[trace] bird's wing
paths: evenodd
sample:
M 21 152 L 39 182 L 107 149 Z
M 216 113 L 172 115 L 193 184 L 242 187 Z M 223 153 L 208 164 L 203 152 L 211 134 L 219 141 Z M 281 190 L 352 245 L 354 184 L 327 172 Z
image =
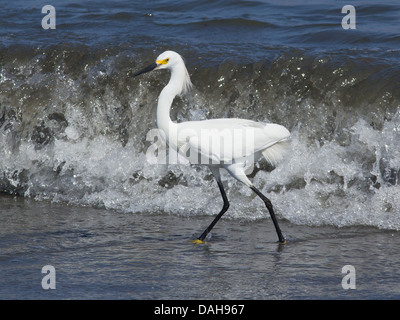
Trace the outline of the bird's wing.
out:
M 187 122 L 179 124 L 179 136 L 180 144 L 187 155 L 187 150 L 189 149 L 192 164 L 196 155 L 201 156 L 200 164 L 207 162 L 211 164 L 223 163 L 232 163 L 239 160 L 253 155 L 266 149 L 283 140 L 287 139 L 290 135 L 287 129 L 280 125 L 260 123 L 249 120 L 230 118 L 232 119 L 219 119 Z

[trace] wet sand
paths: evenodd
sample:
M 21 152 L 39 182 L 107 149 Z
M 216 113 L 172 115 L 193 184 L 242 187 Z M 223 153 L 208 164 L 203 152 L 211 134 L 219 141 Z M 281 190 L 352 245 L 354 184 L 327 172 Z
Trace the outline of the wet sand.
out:
M 189 241 L 202 232 L 213 217 L 207 216 L 181 217 L 177 215 L 155 214 L 130 214 L 100 209 L 76 207 L 1 195 L 0 200 L 0 237 L 1 241 L 0 262 L 0 299 L 220 299 L 400 299 L 400 272 L 398 266 L 400 254 L 397 248 L 400 238 L 399 232 L 366 227 L 353 227 L 347 228 L 299 226 L 280 220 L 281 227 L 288 240 L 284 246 L 278 244 L 272 222 L 269 218 L 252 222 L 223 218 L 213 230 L 209 244 L 195 245 Z M 54 266 L 56 289 L 42 289 L 42 268 L 46 265 Z M 355 289 L 342 289 L 342 267 L 351 264 L 355 270 Z

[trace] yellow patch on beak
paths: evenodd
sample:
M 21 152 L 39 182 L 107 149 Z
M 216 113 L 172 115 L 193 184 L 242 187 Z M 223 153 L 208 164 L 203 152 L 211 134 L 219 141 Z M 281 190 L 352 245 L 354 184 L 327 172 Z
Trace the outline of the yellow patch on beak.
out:
M 168 63 L 169 59 L 170 58 L 167 58 L 163 60 L 156 60 L 157 65 L 164 65 Z

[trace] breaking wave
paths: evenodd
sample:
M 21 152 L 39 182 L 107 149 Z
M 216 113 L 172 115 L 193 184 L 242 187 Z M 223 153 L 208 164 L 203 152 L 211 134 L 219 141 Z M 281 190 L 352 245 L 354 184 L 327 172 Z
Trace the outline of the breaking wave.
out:
M 347 226 L 364 225 L 400 231 L 400 66 L 394 62 L 365 52 L 348 50 L 339 54 L 290 49 L 275 50 L 273 54 L 266 53 L 265 58 L 250 62 L 241 62 L 240 57 L 202 65 L 205 59 L 197 50 L 181 47 L 195 88 L 174 102 L 171 117 L 177 121 L 197 120 L 225 117 L 235 117 L 282 124 L 292 132 L 292 141 L 289 154 L 275 170 L 264 160 L 259 161 L 251 177 L 255 185 L 269 196 L 279 216 L 295 224 Z M 146 160 L 146 152 L 153 142 L 146 140 L 147 133 L 154 128 L 157 96 L 170 77 L 168 72 L 154 72 L 139 79 L 129 77 L 133 72 L 151 62 L 159 54 L 147 49 L 135 50 L 126 45 L 93 48 L 77 44 L 42 47 L 12 46 L 0 49 L 1 71 L 0 94 L 0 191 L 9 194 L 82 206 L 94 206 L 126 212 L 168 213 L 188 216 L 217 213 L 222 204 L 216 183 L 207 168 L 196 165 L 157 165 Z M 226 217 L 249 220 L 267 217 L 263 203 L 247 188 L 224 173 L 223 177 L 232 205 Z M 399 51 L 385 51 L 382 56 L 398 57 Z

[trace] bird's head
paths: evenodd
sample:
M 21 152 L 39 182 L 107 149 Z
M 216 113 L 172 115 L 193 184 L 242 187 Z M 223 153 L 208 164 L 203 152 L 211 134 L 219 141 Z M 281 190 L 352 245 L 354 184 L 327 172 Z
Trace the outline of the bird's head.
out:
M 146 73 L 153 70 L 164 69 L 169 69 L 173 68 L 173 66 L 179 63 L 183 63 L 183 60 L 181 56 L 177 53 L 173 51 L 165 51 L 157 57 L 156 61 L 147 67 L 134 74 L 133 77 L 135 77 L 141 74 Z
M 157 57 L 156 62 L 158 69 L 170 69 L 175 65 L 179 63 L 183 63 L 184 64 L 182 57 L 177 53 L 173 51 L 165 51 Z
M 173 51 L 165 51 L 157 57 L 157 59 L 150 65 L 134 74 L 133 77 L 149 72 L 153 70 L 164 69 L 168 69 L 176 73 L 179 77 L 179 92 L 186 93 L 192 86 L 189 75 L 186 68 L 182 57 L 177 53 Z

